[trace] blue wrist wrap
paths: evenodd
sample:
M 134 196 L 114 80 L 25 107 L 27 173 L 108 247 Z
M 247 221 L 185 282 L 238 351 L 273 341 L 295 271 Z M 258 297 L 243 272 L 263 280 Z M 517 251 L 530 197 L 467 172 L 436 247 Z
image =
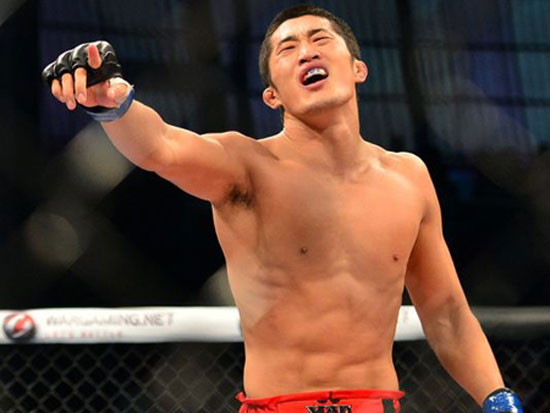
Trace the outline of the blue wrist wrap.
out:
M 108 108 L 100 107 L 86 108 L 85 111 L 95 120 L 101 122 L 109 122 L 120 119 L 125 115 L 129 108 L 133 100 L 134 88 L 132 87 L 125 101 L 117 108 Z
M 490 393 L 485 400 L 483 404 L 483 413 L 524 413 L 518 396 L 511 389 L 503 388 Z

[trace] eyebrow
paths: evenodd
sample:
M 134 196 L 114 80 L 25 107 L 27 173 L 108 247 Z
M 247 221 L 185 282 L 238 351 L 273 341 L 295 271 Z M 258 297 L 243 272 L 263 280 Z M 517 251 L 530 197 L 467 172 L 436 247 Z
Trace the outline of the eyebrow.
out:
M 296 35 L 291 35 L 286 37 L 279 41 L 276 47 L 276 51 L 283 43 L 291 41 L 297 41 L 298 39 Z M 330 34 L 331 33 L 327 30 L 323 28 L 317 28 L 315 29 L 310 29 L 307 33 L 307 37 L 311 37 L 320 32 L 325 32 Z

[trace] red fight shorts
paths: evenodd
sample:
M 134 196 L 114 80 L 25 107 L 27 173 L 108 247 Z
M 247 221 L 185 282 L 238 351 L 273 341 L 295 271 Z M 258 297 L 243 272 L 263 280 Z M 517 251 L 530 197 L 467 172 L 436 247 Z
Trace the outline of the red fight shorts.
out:
M 397 391 L 375 390 L 337 390 L 284 395 L 269 398 L 255 399 L 246 398 L 244 394 L 240 393 L 236 397 L 242 404 L 239 413 L 262 413 L 266 412 L 281 413 L 398 413 L 400 408 L 399 400 L 404 396 L 403 392 Z

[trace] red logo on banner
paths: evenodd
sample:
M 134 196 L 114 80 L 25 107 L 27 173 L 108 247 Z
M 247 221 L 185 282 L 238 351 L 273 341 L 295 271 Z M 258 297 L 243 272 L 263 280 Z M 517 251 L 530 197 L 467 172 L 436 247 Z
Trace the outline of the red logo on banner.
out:
M 22 313 L 16 313 L 8 315 L 4 320 L 3 323 L 3 329 L 7 337 L 12 340 L 16 342 L 20 342 L 29 340 L 33 338 L 35 334 L 36 330 L 35 324 L 33 319 L 29 315 Z

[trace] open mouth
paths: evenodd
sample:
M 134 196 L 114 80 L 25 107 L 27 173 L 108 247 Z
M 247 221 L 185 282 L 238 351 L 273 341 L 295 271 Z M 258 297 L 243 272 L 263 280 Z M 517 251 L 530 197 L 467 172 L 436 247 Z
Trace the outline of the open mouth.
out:
M 326 70 L 322 68 L 316 67 L 317 68 L 313 68 L 306 72 L 302 79 L 302 84 L 306 86 L 312 85 L 325 79 L 329 76 Z

